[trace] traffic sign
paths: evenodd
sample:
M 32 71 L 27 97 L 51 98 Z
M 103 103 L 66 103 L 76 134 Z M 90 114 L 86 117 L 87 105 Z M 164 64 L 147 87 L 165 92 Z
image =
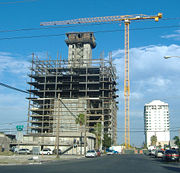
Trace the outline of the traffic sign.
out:
M 17 131 L 23 131 L 24 126 L 22 125 L 17 125 L 16 127 Z

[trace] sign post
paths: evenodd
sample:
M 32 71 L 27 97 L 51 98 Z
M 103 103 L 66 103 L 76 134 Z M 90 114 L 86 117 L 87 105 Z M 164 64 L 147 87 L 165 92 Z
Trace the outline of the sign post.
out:
M 19 143 L 22 142 L 23 136 L 23 130 L 24 126 L 22 125 L 18 125 L 16 126 L 17 132 L 17 136 L 16 137 L 18 145 L 18 150 L 19 148 Z

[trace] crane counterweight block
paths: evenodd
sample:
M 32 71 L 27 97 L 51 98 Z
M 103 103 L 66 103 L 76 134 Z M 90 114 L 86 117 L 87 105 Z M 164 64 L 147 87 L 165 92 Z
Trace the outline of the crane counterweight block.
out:
M 162 18 L 163 14 L 162 13 L 158 13 L 158 17 L 161 18 Z

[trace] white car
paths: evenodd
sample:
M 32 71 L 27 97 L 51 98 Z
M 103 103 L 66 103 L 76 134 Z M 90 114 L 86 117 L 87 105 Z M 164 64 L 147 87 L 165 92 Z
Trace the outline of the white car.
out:
M 40 152 L 41 155 L 52 155 L 53 153 L 51 149 L 47 148 L 46 148 L 41 151 Z
M 152 150 L 151 151 L 151 155 L 154 156 L 155 156 L 155 154 L 156 150 L 154 149 Z
M 162 158 L 164 154 L 164 151 L 160 150 L 157 150 L 155 154 L 155 157 L 158 158 Z
M 30 150 L 25 148 L 21 148 L 23 149 L 20 149 L 16 152 L 19 154 L 30 154 Z
M 88 150 L 85 156 L 87 158 L 93 157 L 97 157 L 97 152 L 94 150 Z

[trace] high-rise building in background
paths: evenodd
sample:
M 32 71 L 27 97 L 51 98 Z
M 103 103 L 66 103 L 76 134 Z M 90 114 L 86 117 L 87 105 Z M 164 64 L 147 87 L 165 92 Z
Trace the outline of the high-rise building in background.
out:
M 151 137 L 154 136 L 156 136 L 157 140 L 156 145 L 159 146 L 159 145 L 164 146 L 164 144 L 169 144 L 170 138 L 170 125 L 169 110 L 168 103 L 163 102 L 159 100 L 153 100 L 153 101 L 147 104 L 145 104 L 144 109 L 144 121 L 145 137 L 145 141 L 147 145 L 148 146 L 152 145 Z

